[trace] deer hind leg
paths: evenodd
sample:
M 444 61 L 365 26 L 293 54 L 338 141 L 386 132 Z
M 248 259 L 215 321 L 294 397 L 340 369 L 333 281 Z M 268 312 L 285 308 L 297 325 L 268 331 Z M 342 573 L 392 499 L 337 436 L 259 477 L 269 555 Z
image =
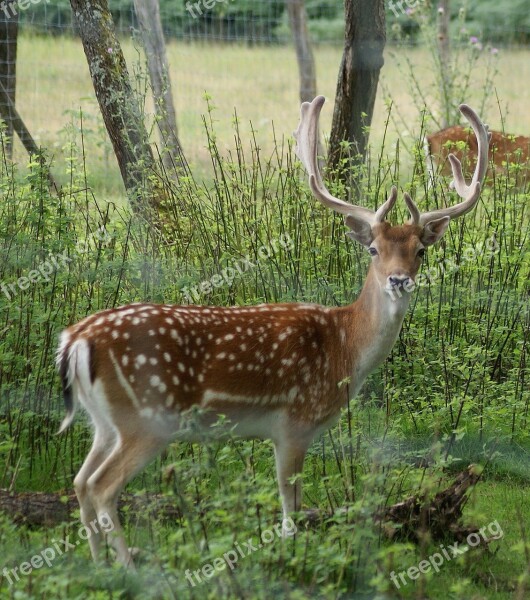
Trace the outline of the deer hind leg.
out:
M 82 466 L 74 480 L 74 488 L 79 502 L 81 521 L 89 534 L 89 544 L 92 557 L 96 562 L 99 558 L 102 535 L 97 525 L 97 517 L 94 505 L 91 500 L 87 484 L 89 479 L 110 454 L 117 441 L 117 433 L 110 419 L 107 408 L 103 401 L 105 397 L 98 385 L 91 386 L 84 380 L 74 379 L 73 386 L 73 392 L 75 399 L 85 407 L 91 418 L 94 428 L 94 437 L 91 448 Z
M 116 552 L 116 560 L 129 568 L 135 568 L 117 513 L 117 502 L 119 494 L 130 479 L 152 460 L 167 444 L 167 440 L 155 436 L 148 431 L 139 428 L 135 431 L 119 432 L 119 438 L 118 442 L 110 454 L 89 478 L 87 484 L 89 495 L 96 512 L 99 526 L 107 535 L 108 542 Z
M 111 453 L 112 449 L 116 444 L 117 438 L 115 430 L 106 423 L 95 421 L 95 432 L 92 447 L 74 481 L 74 488 L 79 502 L 81 521 L 90 534 L 88 539 L 91 553 L 94 560 L 98 562 L 100 552 L 102 533 L 97 525 L 97 517 L 95 508 L 88 492 L 87 483 L 89 479 Z

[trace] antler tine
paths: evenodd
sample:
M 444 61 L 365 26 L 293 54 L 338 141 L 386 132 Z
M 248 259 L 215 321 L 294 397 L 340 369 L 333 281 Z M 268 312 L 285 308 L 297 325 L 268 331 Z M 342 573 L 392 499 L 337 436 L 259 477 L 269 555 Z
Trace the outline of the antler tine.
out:
M 393 185 L 389 196 L 385 203 L 379 207 L 374 216 L 374 222 L 379 223 L 384 221 L 389 211 L 391 210 L 395 203 L 397 198 L 397 188 Z
M 406 191 L 404 194 L 404 199 L 406 203 L 409 210 L 411 216 L 410 223 L 417 225 L 420 223 L 421 214 L 417 206 L 409 194 Z
M 462 171 L 462 166 L 460 160 L 454 155 L 449 155 L 454 179 L 454 185 L 455 189 L 459 195 L 464 201 L 454 206 L 436 210 L 420 214 L 418 224 L 423 225 L 430 221 L 447 216 L 451 218 L 456 218 L 465 214 L 474 208 L 480 195 L 482 184 L 484 180 L 488 164 L 488 150 L 490 137 L 487 128 L 474 111 L 467 104 L 462 104 L 459 108 L 462 113 L 470 123 L 473 129 L 478 142 L 477 163 L 470 185 L 467 185 Z
M 365 221 L 371 225 L 377 222 L 376 213 L 369 209 L 351 204 L 332 196 L 324 185 L 318 166 L 317 157 L 319 115 L 326 98 L 322 96 L 316 96 L 311 103 L 305 102 L 301 104 L 301 116 L 299 125 L 293 135 L 297 143 L 296 152 L 309 175 L 309 185 L 314 196 L 327 207 L 345 215 L 352 215 Z M 379 210 L 388 204 L 386 202 Z

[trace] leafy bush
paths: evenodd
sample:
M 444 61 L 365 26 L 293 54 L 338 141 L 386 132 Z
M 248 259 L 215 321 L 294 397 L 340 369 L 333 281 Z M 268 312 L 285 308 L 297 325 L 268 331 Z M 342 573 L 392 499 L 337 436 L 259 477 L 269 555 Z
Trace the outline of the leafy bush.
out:
M 478 36 L 485 43 L 510 44 L 516 43 L 523 44 L 527 43 L 530 38 L 530 18 L 528 10 L 528 3 L 524 0 L 517 0 L 513 2 L 509 0 L 469 0 L 451 3 L 451 23 L 453 39 L 462 38 L 469 39 L 469 36 Z M 438 4 L 417 0 L 416 2 L 388 3 L 387 10 L 387 24 L 391 39 L 401 39 L 406 38 L 410 41 L 417 42 L 423 24 L 426 19 L 435 22 L 437 18 Z

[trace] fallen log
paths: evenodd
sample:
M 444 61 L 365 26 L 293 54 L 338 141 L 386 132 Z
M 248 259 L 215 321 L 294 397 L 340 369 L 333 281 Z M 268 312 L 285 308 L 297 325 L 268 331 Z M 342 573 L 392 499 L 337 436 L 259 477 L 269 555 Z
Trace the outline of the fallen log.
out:
M 380 526 L 384 536 L 392 540 L 409 541 L 417 544 L 429 538 L 433 541 L 442 541 L 450 537 L 460 542 L 464 541 L 469 534 L 479 532 L 478 527 L 461 525 L 462 511 L 467 499 L 467 494 L 480 478 L 480 470 L 474 465 L 470 465 L 466 470 L 458 474 L 453 483 L 436 494 L 430 501 L 423 492 L 417 494 L 395 504 L 380 509 L 373 516 L 373 521 Z M 297 521 L 298 526 L 309 528 L 320 528 L 325 523 L 329 525 L 338 522 L 335 517 L 339 514 L 343 515 L 347 512 L 346 508 L 338 510 L 334 515 L 327 514 L 315 508 L 304 512 Z M 491 540 L 482 538 L 485 546 Z
M 16 524 L 23 524 L 33 527 L 48 527 L 55 526 L 61 523 L 68 523 L 74 519 L 74 512 L 80 508 L 75 493 L 71 492 L 63 494 L 53 493 L 31 492 L 17 493 L 0 489 L 0 513 L 7 514 Z M 175 521 L 181 518 L 181 513 L 174 498 L 157 495 L 136 495 L 125 493 L 120 498 L 118 505 L 119 512 L 140 519 L 148 519 L 157 518 L 169 521 Z
M 467 469 L 459 474 L 451 485 L 438 493 L 429 502 L 423 495 L 418 494 L 380 510 L 374 515 L 374 522 L 381 524 L 382 532 L 390 539 L 406 540 L 418 543 L 428 536 L 434 541 L 443 540 L 450 536 L 459 541 L 463 541 L 470 533 L 477 533 L 479 528 L 461 525 L 462 512 L 467 496 L 467 492 L 479 481 L 480 473 L 476 466 L 470 465 Z M 34 492 L 16 493 L 0 489 L 0 511 L 8 515 L 14 522 L 36 527 L 41 526 L 48 527 L 71 521 L 75 518 L 73 513 L 80 508 L 75 494 L 71 492 L 65 494 Z M 156 518 L 166 521 L 178 521 L 182 516 L 174 498 L 157 494 L 150 495 L 123 493 L 118 503 L 119 512 L 139 520 Z M 307 525 L 318 525 L 326 516 L 320 511 L 314 510 L 305 512 L 304 519 Z
M 381 523 L 384 534 L 391 539 L 397 538 L 418 543 L 428 535 L 434 541 L 442 540 L 450 536 L 459 541 L 463 541 L 470 533 L 477 533 L 479 529 L 472 526 L 465 526 L 460 523 L 464 504 L 467 499 L 467 493 L 478 481 L 480 477 L 480 470 L 474 465 L 470 465 L 467 469 L 459 474 L 451 485 L 437 493 L 431 501 L 419 494 L 410 497 L 403 501 L 387 507 L 379 511 L 375 517 L 376 522 Z

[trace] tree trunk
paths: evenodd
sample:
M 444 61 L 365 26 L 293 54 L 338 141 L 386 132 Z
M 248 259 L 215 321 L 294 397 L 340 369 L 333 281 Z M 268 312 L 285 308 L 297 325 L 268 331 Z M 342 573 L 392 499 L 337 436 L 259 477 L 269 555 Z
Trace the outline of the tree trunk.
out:
M 453 110 L 452 101 L 452 87 L 453 79 L 451 65 L 451 56 L 449 26 L 450 20 L 450 0 L 440 0 L 438 11 L 438 49 L 439 54 L 441 79 L 440 83 L 441 89 L 441 96 L 443 103 L 442 110 L 443 118 L 442 127 L 444 128 L 452 124 L 452 114 Z
M 316 95 L 316 70 L 308 32 L 307 21 L 307 15 L 304 0 L 286 0 L 286 6 L 296 51 L 299 72 L 300 90 L 300 102 L 306 101 L 311 102 Z
M 139 24 L 146 57 L 155 107 L 155 113 L 162 144 L 162 160 L 167 172 L 171 173 L 175 168 L 181 173 L 184 169 L 182 150 L 178 138 L 176 118 L 164 38 L 160 16 L 159 0 L 134 0 L 135 9 Z
M 380 71 L 384 63 L 383 54 L 386 40 L 384 0 L 345 0 L 345 41 L 343 55 L 339 71 L 332 127 L 330 136 L 328 166 L 336 169 L 339 165 L 342 150 L 341 145 L 344 140 L 354 145 L 351 151 L 351 163 L 356 164 L 363 164 L 366 155 L 368 139 L 368 128 L 371 124 Z
M 58 192 L 59 188 L 54 179 L 48 166 L 46 165 L 44 156 L 41 150 L 36 143 L 17 110 L 11 97 L 0 79 L 0 105 L 2 108 L 2 117 L 11 128 L 11 131 L 17 134 L 24 147 L 30 156 L 35 155 L 47 173 L 50 188 Z
M 107 0 L 71 0 L 74 19 L 81 37 L 95 92 L 106 127 L 116 155 L 124 184 L 134 211 L 150 220 L 156 219 L 162 194 L 161 188 L 157 186 L 156 165 L 149 142 L 139 103 L 133 92 L 124 56 L 118 40 Z
M 5 98 L 0 99 L 0 118 L 5 122 L 6 126 L 5 132 L 7 139 L 5 146 L 7 156 L 12 159 L 13 145 L 13 137 L 14 131 L 11 117 L 10 105 L 15 106 L 16 86 L 16 71 L 18 28 L 18 13 L 16 9 L 16 4 L 14 0 L 8 0 L 3 6 L 0 16 L 0 82 L 10 102 L 6 104 Z

